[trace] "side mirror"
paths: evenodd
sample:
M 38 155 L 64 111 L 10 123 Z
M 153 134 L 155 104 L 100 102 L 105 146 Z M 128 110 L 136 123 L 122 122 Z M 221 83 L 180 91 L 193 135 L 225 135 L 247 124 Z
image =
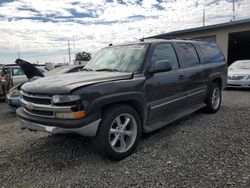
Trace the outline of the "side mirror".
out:
M 151 65 L 149 69 L 150 74 L 151 73 L 155 73 L 164 72 L 171 71 L 172 69 L 172 67 L 168 60 L 159 60 L 161 61 L 156 61 L 153 63 Z

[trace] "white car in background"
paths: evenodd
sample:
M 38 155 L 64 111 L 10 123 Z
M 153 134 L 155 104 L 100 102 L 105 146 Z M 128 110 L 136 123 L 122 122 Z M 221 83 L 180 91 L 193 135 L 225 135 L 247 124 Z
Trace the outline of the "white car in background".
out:
M 244 88 L 250 88 L 250 60 L 240 60 L 235 62 L 229 66 L 228 71 L 227 87 Z

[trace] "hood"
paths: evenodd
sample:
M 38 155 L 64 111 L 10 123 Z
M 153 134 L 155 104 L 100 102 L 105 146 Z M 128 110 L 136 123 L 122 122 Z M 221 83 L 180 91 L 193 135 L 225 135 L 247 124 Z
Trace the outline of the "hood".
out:
M 228 69 L 228 75 L 250 75 L 250 69 Z
M 32 64 L 28 62 L 21 59 L 18 59 L 14 62 L 21 67 L 24 73 L 29 80 L 30 80 L 35 77 L 44 77 L 43 73 L 35 66 Z
M 128 79 L 132 78 L 132 73 L 110 72 L 87 72 L 83 71 L 85 72 L 71 73 L 65 74 L 57 76 L 53 76 L 47 77 L 30 82 L 23 85 L 22 88 L 25 91 L 29 93 L 40 94 L 67 94 L 71 93 L 71 91 L 80 87 L 110 81 Z

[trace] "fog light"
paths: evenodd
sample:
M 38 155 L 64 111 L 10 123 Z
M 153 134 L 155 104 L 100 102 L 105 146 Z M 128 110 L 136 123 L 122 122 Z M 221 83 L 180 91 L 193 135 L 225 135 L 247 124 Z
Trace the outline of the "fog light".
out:
M 61 119 L 79 119 L 85 117 L 86 115 L 85 111 L 80 111 L 76 112 L 63 112 L 57 113 L 55 114 L 56 118 Z

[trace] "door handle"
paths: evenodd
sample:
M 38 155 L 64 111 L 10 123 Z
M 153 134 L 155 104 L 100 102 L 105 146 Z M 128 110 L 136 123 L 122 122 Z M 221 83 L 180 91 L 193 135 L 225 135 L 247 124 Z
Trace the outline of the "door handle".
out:
M 184 75 L 180 75 L 179 78 L 180 80 L 184 79 Z

